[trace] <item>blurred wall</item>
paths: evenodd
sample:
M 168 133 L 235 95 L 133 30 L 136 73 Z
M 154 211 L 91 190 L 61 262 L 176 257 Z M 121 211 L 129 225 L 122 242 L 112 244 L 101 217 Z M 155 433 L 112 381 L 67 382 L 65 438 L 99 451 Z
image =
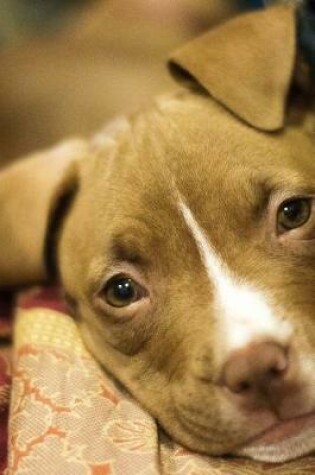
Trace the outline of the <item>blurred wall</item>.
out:
M 36 34 L 46 35 L 61 29 L 69 18 L 73 10 L 90 0 L 0 0 L 0 42 L 13 41 L 20 40 Z
M 12 31 L 1 35 L 12 40 L 0 48 L 0 158 L 3 162 L 37 149 L 49 146 L 66 137 L 76 135 L 89 135 L 117 114 L 124 114 L 146 105 L 155 95 L 173 88 L 173 84 L 166 71 L 165 63 L 170 51 L 205 29 L 232 15 L 239 7 L 238 2 L 226 0 L 102 0 L 79 2 L 81 7 L 70 10 L 67 1 L 47 0 L 1 0 L 7 3 L 7 19 L 17 6 L 21 7 L 18 17 L 23 18 L 29 14 L 34 20 L 28 22 L 28 27 L 21 27 L 21 19 L 16 23 Z M 50 10 L 50 23 L 58 24 L 58 28 L 46 27 L 44 19 Z M 61 29 L 61 5 L 67 16 Z M 41 35 L 35 20 L 36 16 L 41 19 Z M 6 22 L 3 15 L 0 26 L 0 31 L 5 31 L 1 24 Z M 34 11 L 45 5 L 44 9 L 34 15 Z M 21 40 L 30 36 L 34 36 L 26 41 Z

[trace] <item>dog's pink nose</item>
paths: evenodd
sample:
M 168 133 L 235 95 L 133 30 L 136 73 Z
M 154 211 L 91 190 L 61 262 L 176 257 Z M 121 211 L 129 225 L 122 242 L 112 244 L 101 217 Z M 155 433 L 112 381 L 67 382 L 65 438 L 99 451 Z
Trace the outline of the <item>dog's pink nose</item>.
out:
M 285 376 L 288 370 L 289 364 L 288 357 L 286 349 L 275 343 L 269 342 L 250 344 L 249 346 L 235 352 L 226 363 L 224 370 L 223 379 L 224 383 L 232 393 L 237 393 L 245 395 L 263 395 L 268 398 L 275 388 L 280 389 L 285 383 Z

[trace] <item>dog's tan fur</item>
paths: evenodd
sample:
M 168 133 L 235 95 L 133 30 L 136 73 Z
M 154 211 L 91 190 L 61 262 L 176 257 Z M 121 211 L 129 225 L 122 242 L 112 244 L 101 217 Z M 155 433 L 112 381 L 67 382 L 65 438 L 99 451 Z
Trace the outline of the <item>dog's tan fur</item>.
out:
M 0 226 L 1 249 L 0 264 L 0 286 L 38 282 L 46 277 L 43 256 L 48 227 L 60 278 L 87 346 L 104 367 L 117 377 L 175 439 L 192 449 L 214 455 L 233 453 L 278 420 L 269 404 L 270 393 L 262 401 L 244 405 L 221 384 L 225 361 L 219 358 L 221 347 L 218 318 L 213 302 L 214 288 L 201 261 L 197 246 L 178 207 L 179 198 L 185 200 L 216 251 L 239 278 L 252 283 L 269 295 L 284 319 L 295 329 L 289 343 L 293 363 L 281 389 L 281 418 L 286 419 L 315 411 L 314 377 L 315 329 L 314 320 L 315 304 L 313 286 L 315 275 L 315 211 L 306 226 L 278 236 L 276 232 L 276 211 L 280 201 L 291 196 L 315 193 L 314 137 L 312 133 L 313 113 L 310 103 L 296 119 L 287 97 L 293 78 L 295 51 L 294 9 L 281 7 L 231 21 L 212 34 L 227 40 L 246 24 L 259 29 L 259 42 L 247 42 L 247 35 L 241 35 L 244 41 L 243 76 L 249 97 L 255 97 L 254 103 L 237 94 L 240 69 L 225 82 L 222 71 L 229 75 L 229 65 L 224 60 L 216 75 L 215 61 L 210 65 L 203 61 L 205 57 L 217 57 L 220 44 L 206 37 L 174 56 L 177 63 L 200 81 L 220 102 L 194 87 L 160 99 L 148 110 L 129 119 L 118 121 L 113 131 L 102 140 L 75 144 L 75 153 L 56 166 L 53 155 L 44 164 L 42 155 L 3 172 L 0 178 L 1 211 Z M 149 291 L 146 298 L 124 309 L 113 308 L 106 304 L 102 290 L 107 279 L 118 273 L 130 275 Z M 232 41 L 223 47 L 224 57 L 233 62 L 241 52 L 241 43 L 234 53 Z M 301 455 L 282 445 L 279 461 Z M 284 54 L 280 64 L 274 61 L 263 63 L 274 48 L 276 58 Z M 260 84 L 262 70 L 264 74 L 264 87 L 255 95 Z M 273 47 L 264 50 L 262 42 L 270 41 Z

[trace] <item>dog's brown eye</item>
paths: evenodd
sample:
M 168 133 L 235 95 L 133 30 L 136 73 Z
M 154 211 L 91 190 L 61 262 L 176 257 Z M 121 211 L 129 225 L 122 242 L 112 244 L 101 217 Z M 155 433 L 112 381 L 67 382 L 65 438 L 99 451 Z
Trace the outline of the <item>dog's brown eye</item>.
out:
M 309 220 L 311 212 L 311 204 L 309 199 L 303 198 L 299 198 L 291 200 L 282 203 L 278 210 L 278 214 L 277 218 L 278 226 L 284 230 L 288 231 L 302 226 Z
M 114 307 L 125 307 L 138 300 L 143 297 L 143 289 L 134 281 L 130 278 L 126 277 L 112 277 L 106 285 L 104 291 L 106 302 L 110 305 Z

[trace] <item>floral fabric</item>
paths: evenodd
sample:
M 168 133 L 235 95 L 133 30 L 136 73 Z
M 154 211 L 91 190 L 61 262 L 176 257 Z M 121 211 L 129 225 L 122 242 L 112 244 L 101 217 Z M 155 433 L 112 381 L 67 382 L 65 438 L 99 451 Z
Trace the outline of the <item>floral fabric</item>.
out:
M 15 323 L 15 353 L 9 424 L 9 455 L 6 475 L 221 475 L 309 475 L 315 473 L 315 457 L 309 457 L 286 464 L 278 465 L 262 464 L 242 459 L 212 458 L 194 454 L 178 446 L 161 431 L 154 420 L 97 364 L 84 347 L 74 322 L 54 299 L 52 293 L 34 292 L 21 300 Z

